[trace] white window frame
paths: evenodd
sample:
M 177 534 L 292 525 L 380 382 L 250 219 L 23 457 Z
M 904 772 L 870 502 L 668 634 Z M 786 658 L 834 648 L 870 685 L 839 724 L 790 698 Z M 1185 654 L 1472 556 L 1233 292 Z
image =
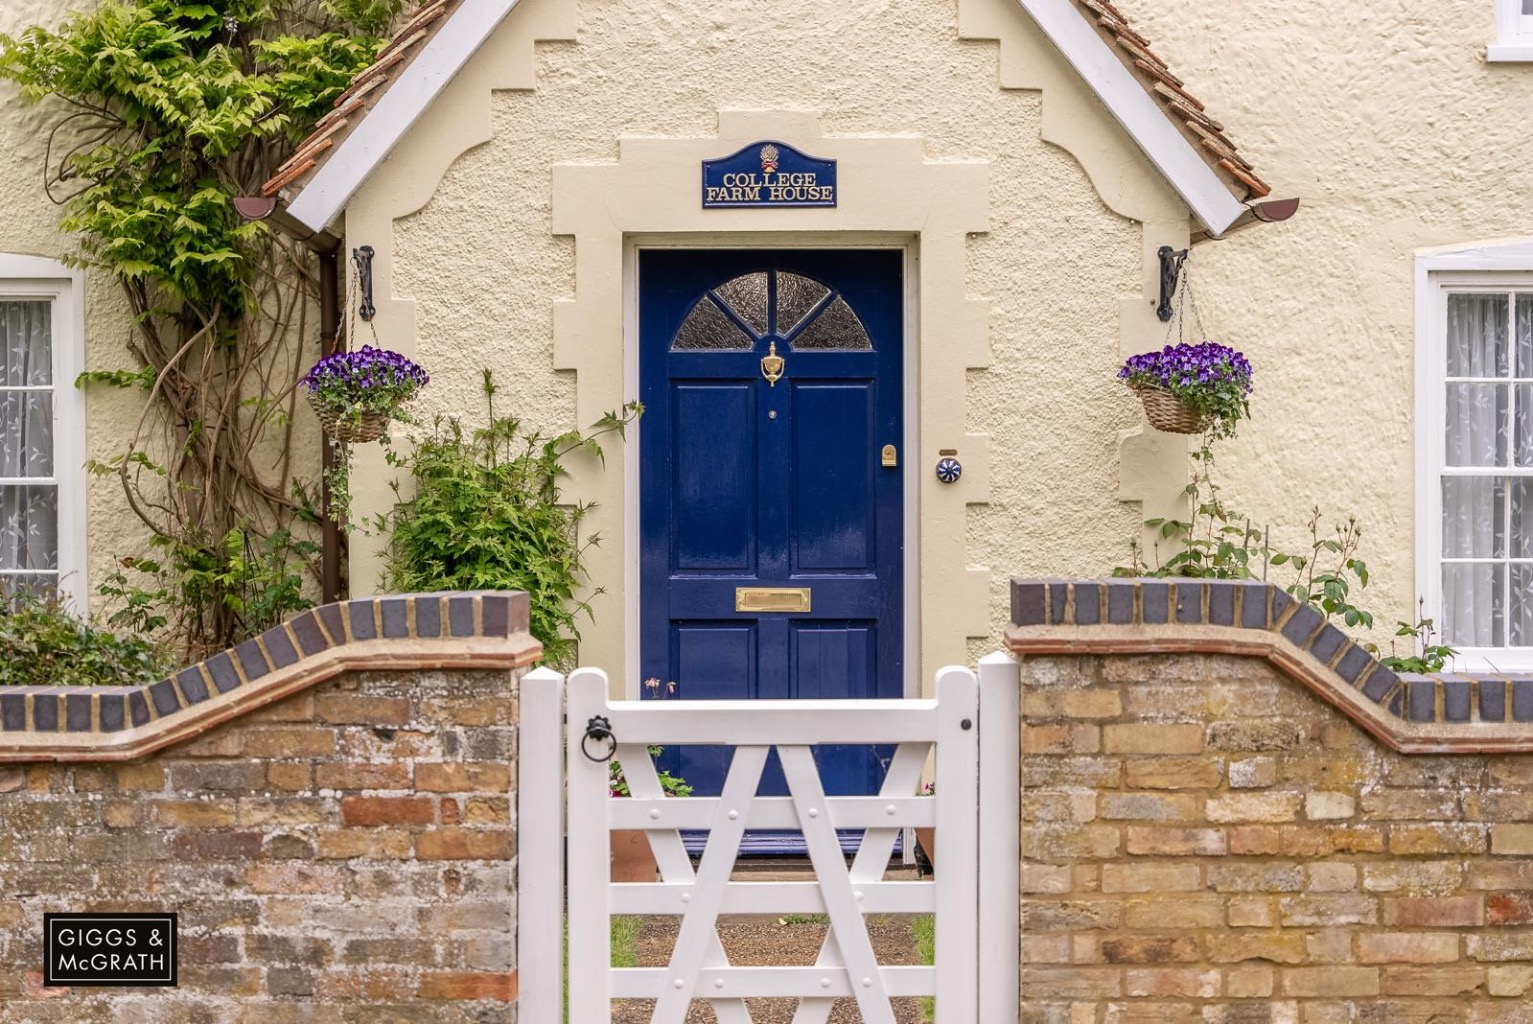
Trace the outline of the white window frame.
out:
M 87 491 L 85 430 L 86 405 L 83 393 L 74 383 L 84 368 L 85 343 L 84 274 L 56 260 L 36 256 L 0 253 L 0 298 L 44 299 L 52 303 L 54 410 L 54 482 L 58 488 L 59 597 L 81 617 L 88 613 L 87 543 L 86 524 Z
M 1441 476 L 1445 469 L 1446 394 L 1442 374 L 1446 362 L 1447 294 L 1451 291 L 1533 289 L 1533 238 L 1418 251 L 1415 261 L 1416 411 L 1416 588 L 1425 603 L 1425 614 L 1440 628 L 1445 624 L 1441 583 L 1442 517 Z M 1533 647 L 1459 648 L 1459 655 L 1448 668 L 1459 671 L 1533 671 Z
M 1497 39 L 1487 47 L 1487 60 L 1493 62 L 1533 61 L 1533 16 L 1522 13 L 1522 0 L 1496 0 Z

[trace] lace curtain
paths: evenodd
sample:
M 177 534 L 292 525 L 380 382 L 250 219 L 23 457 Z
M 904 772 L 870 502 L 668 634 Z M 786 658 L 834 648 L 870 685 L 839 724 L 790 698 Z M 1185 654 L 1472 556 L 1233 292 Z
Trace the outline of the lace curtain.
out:
M 51 482 L 54 471 L 51 305 L 48 301 L 0 301 L 0 482 L 0 555 L 0 589 L 21 588 L 53 590 L 58 562 L 58 487 Z M 47 570 L 46 574 L 19 573 L 15 570 Z
M 1515 382 L 1515 378 L 1533 378 L 1533 296 L 1457 293 L 1447 297 L 1447 377 L 1462 379 L 1446 384 L 1446 472 L 1442 480 L 1444 637 L 1449 644 L 1464 647 L 1533 646 L 1533 503 L 1533 475 L 1454 475 L 1454 468 L 1533 469 L 1533 384 Z

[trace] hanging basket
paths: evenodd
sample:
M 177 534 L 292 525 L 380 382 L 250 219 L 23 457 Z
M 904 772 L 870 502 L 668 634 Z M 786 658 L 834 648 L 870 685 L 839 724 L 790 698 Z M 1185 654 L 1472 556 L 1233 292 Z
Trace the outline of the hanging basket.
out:
M 1208 425 L 1207 417 L 1181 402 L 1168 392 L 1157 388 L 1131 385 L 1131 389 L 1139 396 L 1144 406 L 1149 423 L 1156 429 L 1164 432 L 1182 434 L 1201 434 Z
M 325 433 L 338 441 L 345 443 L 368 443 L 379 439 L 386 432 L 390 419 L 387 415 L 375 412 L 365 412 L 357 419 L 342 416 L 338 411 L 320 401 L 311 391 L 308 398 L 311 407 L 320 421 Z

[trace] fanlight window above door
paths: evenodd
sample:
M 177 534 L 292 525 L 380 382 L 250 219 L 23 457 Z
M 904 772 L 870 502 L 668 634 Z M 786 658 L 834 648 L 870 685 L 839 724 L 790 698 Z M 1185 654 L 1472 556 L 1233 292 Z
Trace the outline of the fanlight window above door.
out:
M 792 272 L 760 271 L 738 276 L 709 291 L 696 302 L 674 337 L 672 351 L 748 351 L 765 338 L 785 340 L 794 350 L 873 350 L 872 342 L 860 319 L 841 296 L 822 283 Z

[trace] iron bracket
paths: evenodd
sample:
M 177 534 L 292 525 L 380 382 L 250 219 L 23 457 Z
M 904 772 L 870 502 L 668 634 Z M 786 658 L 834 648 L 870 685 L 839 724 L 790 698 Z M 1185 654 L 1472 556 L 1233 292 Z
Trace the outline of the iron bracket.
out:
M 356 267 L 361 298 L 358 309 L 358 315 L 364 322 L 372 322 L 376 313 L 373 294 L 373 278 L 372 265 L 375 254 L 374 248 L 370 246 L 363 246 L 352 251 L 352 259 Z
M 1157 318 L 1163 322 L 1169 322 L 1173 316 L 1172 301 L 1175 294 L 1182 268 L 1189 254 L 1189 249 L 1175 250 L 1168 246 L 1163 246 L 1158 249 L 1160 272 L 1160 286 L 1159 303 L 1156 310 Z

